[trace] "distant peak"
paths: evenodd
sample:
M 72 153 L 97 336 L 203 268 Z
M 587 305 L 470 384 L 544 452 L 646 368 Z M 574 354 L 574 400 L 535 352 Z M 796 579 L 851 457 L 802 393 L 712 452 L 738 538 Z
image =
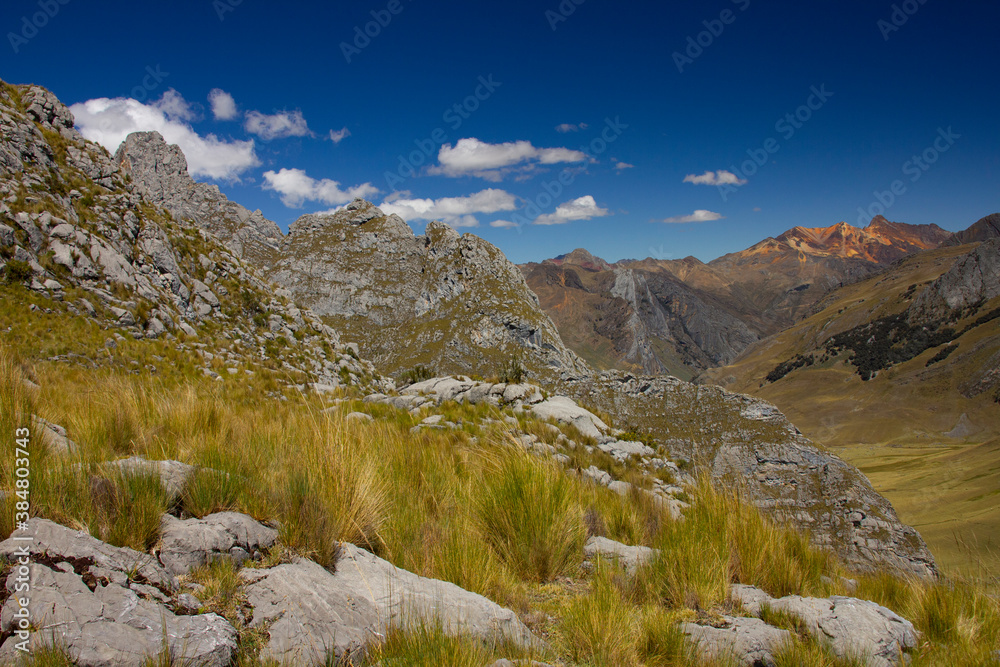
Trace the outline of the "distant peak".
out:
M 609 270 L 613 268 L 611 264 L 600 258 L 593 255 L 584 248 L 578 248 L 569 253 L 558 256 L 551 261 L 556 264 L 570 264 L 591 270 L 598 271 Z

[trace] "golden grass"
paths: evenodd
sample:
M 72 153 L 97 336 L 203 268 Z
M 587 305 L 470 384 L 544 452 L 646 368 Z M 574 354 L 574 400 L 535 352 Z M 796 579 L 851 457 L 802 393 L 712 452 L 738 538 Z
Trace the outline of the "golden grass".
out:
M 860 579 L 857 595 L 874 600 L 913 620 L 925 637 L 912 664 L 989 665 L 987 648 L 1000 642 L 1000 612 L 985 588 L 973 582 L 928 582 L 850 575 L 829 554 L 811 548 L 805 535 L 777 525 L 735 495 L 702 483 L 692 491 L 685 522 L 675 522 L 641 493 L 625 498 L 570 474 L 515 445 L 495 409 L 448 404 L 440 409 L 462 429 L 409 433 L 417 418 L 379 406 L 363 406 L 379 418 L 369 424 L 344 418 L 361 403 L 349 401 L 326 413 L 320 397 L 303 396 L 287 401 L 272 400 L 246 387 L 228 387 L 199 377 L 174 382 L 42 362 L 28 369 L 0 348 L 0 395 L 5 429 L 35 414 L 67 426 L 80 451 L 72 456 L 56 456 L 39 447 L 33 466 L 33 513 L 84 529 L 113 543 L 149 549 L 167 502 L 148 476 L 113 476 L 98 462 L 127 455 L 177 459 L 202 467 L 185 490 L 180 509 L 196 516 L 228 508 L 280 525 L 283 558 L 298 552 L 332 565 L 337 542 L 348 539 L 417 574 L 448 580 L 517 610 L 553 646 L 547 661 L 587 664 L 701 665 L 676 623 L 735 611 L 727 592 L 733 581 L 756 585 L 775 595 L 848 593 L 836 582 L 843 573 Z M 416 655 L 441 656 L 442 664 L 485 664 L 515 651 L 448 636 L 430 626 L 393 631 L 379 650 L 384 664 L 405 664 Z M 630 543 L 658 547 L 662 554 L 631 579 L 609 565 L 588 576 L 578 567 L 586 531 Z M 206 585 L 202 601 L 239 622 L 239 583 L 222 564 L 197 575 Z M 783 664 L 841 665 L 808 640 L 800 639 L 782 653 Z M 239 665 L 255 665 L 261 638 L 247 633 Z M 27 370 L 42 387 L 29 391 L 21 380 Z M 524 422 L 534 433 L 556 435 L 542 424 Z M 3 487 L 11 488 L 10 470 L 4 470 Z

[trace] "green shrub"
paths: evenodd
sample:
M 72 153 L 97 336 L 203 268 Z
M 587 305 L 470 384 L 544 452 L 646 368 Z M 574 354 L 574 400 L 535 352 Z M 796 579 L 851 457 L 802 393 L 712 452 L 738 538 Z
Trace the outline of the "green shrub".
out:
M 21 260 L 12 259 L 6 263 L 3 272 L 5 280 L 9 283 L 27 283 L 33 276 L 33 271 L 29 263 Z

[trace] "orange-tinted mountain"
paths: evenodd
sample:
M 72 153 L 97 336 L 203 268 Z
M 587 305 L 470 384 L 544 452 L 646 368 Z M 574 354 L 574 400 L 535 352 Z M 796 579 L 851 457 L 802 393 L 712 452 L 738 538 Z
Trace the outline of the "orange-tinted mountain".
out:
M 911 254 L 938 247 L 953 234 L 935 225 L 913 225 L 891 222 L 878 215 L 866 229 L 841 223 L 825 228 L 796 227 L 742 251 L 705 263 L 693 257 L 677 260 L 644 259 L 610 264 L 581 248 L 552 260 L 520 266 L 528 283 L 570 347 L 598 368 L 621 368 L 690 377 L 707 368 L 728 364 L 753 342 L 780 331 L 810 313 L 813 306 L 832 289 L 862 279 Z

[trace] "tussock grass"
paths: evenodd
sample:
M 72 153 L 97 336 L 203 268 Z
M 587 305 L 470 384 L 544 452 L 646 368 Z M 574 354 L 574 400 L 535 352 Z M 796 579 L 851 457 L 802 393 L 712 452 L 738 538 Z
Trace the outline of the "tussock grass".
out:
M 706 610 L 725 603 L 731 583 L 742 583 L 756 586 L 777 597 L 793 593 L 804 595 L 828 595 L 830 586 L 823 579 L 838 577 L 841 571 L 833 555 L 810 547 L 808 536 L 793 529 L 780 526 L 766 518 L 754 507 L 741 501 L 737 494 L 720 492 L 703 479 L 695 491 L 694 504 L 685 512 L 685 521 L 665 523 L 652 546 L 661 550 L 661 555 L 639 571 L 634 583 L 634 592 L 638 600 L 657 600 L 669 607 Z
M 500 658 L 516 659 L 529 657 L 525 651 L 505 643 L 487 642 L 470 636 L 449 634 L 439 623 L 408 623 L 406 627 L 394 626 L 387 631 L 384 640 L 370 649 L 365 659 L 358 664 L 362 667 L 409 667 L 413 665 L 446 665 L 450 667 L 483 667 Z
M 155 544 L 159 535 L 161 517 L 170 508 L 170 501 L 157 475 L 142 473 L 124 473 L 120 471 L 69 461 L 52 461 L 41 469 L 32 485 L 32 503 L 34 512 L 61 524 L 83 529 L 99 539 L 114 545 L 145 551 Z
M 527 579 L 543 582 L 575 570 L 579 566 L 585 534 L 580 506 L 573 485 L 567 476 L 555 466 L 514 449 L 509 453 L 503 453 L 494 464 L 492 474 L 485 479 L 476 502 L 476 509 L 481 529 L 493 548 L 515 572 Z

